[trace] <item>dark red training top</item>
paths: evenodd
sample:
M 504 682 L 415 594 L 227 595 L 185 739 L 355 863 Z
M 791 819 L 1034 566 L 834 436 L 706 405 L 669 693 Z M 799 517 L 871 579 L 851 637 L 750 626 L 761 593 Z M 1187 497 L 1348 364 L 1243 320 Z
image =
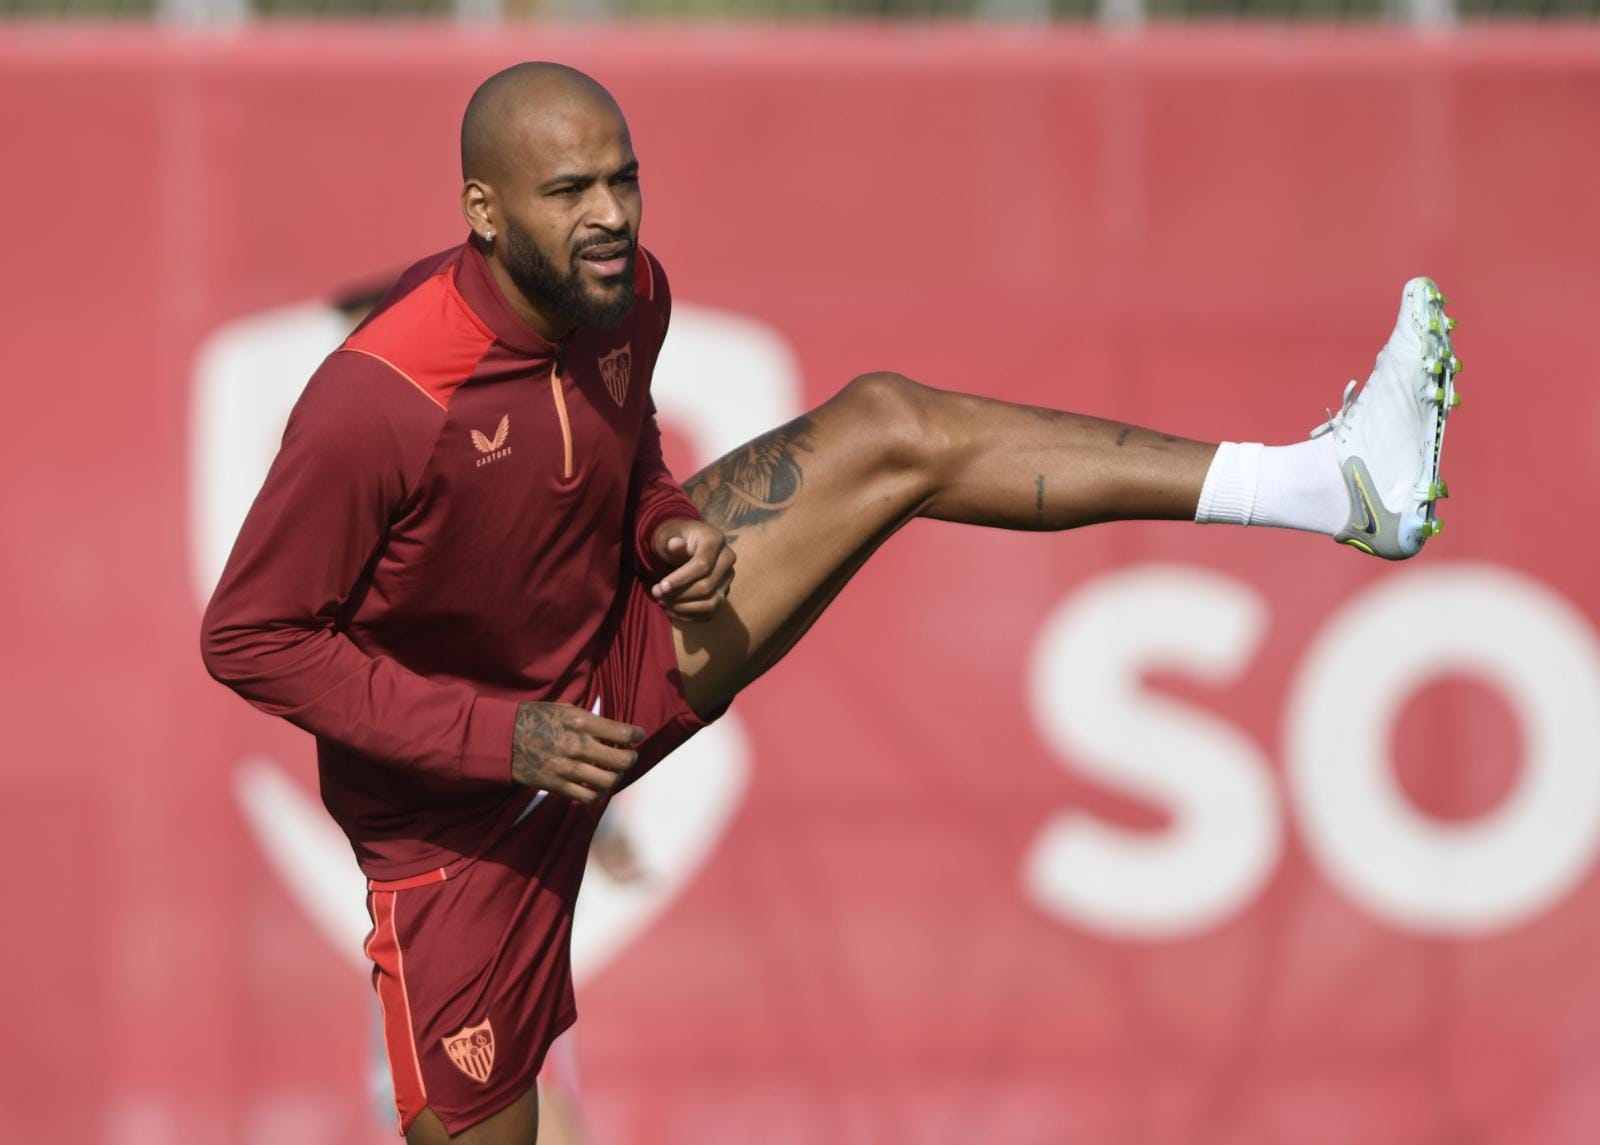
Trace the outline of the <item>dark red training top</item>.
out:
M 664 467 L 648 386 L 670 316 L 670 295 L 660 263 L 639 249 L 636 306 L 620 328 L 606 332 L 580 328 L 557 344 L 540 337 L 509 308 L 480 252 L 465 244 L 410 267 L 380 307 L 314 374 L 291 415 L 279 453 L 242 529 L 205 616 L 202 641 L 207 669 L 262 710 L 283 716 L 317 736 L 323 802 L 351 839 L 364 872 L 376 879 L 405 878 L 477 853 L 526 804 L 527 792 L 509 779 L 514 716 L 521 698 L 585 703 L 607 620 L 632 569 L 664 576 L 647 543 L 661 522 L 699 515 Z

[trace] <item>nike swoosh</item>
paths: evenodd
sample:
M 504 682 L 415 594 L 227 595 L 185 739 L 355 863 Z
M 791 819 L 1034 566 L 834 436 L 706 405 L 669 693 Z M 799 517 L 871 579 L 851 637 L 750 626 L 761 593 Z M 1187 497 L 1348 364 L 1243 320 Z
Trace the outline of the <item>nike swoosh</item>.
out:
M 1359 471 L 1352 468 L 1351 476 L 1358 494 L 1358 500 L 1365 518 L 1365 523 L 1361 530 L 1369 535 L 1375 535 L 1378 531 L 1378 524 L 1371 503 L 1370 496 L 1364 486 Z

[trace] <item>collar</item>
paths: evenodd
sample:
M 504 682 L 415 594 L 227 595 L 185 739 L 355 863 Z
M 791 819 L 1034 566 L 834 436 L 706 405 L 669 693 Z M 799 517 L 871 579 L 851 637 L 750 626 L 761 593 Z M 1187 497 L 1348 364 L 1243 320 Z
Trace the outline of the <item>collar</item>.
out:
M 532 328 L 516 313 L 496 282 L 484 256 L 469 240 L 463 245 L 455 275 L 455 284 L 465 302 L 500 342 L 527 355 L 538 357 L 552 357 L 560 350 L 562 343 L 549 340 Z

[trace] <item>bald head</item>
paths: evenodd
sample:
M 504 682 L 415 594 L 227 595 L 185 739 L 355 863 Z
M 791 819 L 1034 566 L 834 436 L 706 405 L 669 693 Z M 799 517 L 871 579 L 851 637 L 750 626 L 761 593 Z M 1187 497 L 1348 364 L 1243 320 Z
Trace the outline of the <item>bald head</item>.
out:
M 530 62 L 501 71 L 484 82 L 470 100 L 462 125 L 462 209 L 477 248 L 515 309 L 542 334 L 557 338 L 576 325 L 613 329 L 632 310 L 638 229 L 642 215 L 639 169 L 626 122 L 615 100 L 599 83 L 577 70 L 554 63 Z
M 479 86 L 466 107 L 461 130 L 462 179 L 499 183 L 526 148 L 538 146 L 540 140 L 574 114 L 604 112 L 625 123 L 619 106 L 609 92 L 591 76 L 565 65 L 541 60 L 518 64 L 492 75 Z

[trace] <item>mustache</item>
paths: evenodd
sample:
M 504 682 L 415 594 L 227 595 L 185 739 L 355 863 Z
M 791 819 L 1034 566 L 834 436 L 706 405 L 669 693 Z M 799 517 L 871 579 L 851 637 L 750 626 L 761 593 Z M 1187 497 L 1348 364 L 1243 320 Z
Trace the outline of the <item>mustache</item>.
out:
M 576 258 L 581 256 L 584 251 L 596 247 L 605 246 L 624 241 L 628 243 L 628 253 L 631 257 L 636 253 L 637 243 L 629 227 L 617 232 L 606 232 L 589 239 L 583 240 L 572 248 L 572 257 Z

